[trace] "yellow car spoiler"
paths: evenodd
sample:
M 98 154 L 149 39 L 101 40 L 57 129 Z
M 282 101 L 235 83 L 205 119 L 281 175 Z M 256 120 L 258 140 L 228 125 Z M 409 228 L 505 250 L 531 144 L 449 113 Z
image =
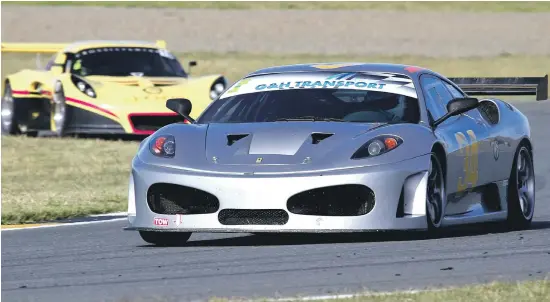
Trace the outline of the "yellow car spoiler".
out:
M 54 53 L 58 52 L 70 44 L 67 43 L 1 43 L 1 52 L 20 53 Z
M 40 55 L 42 53 L 47 53 L 54 54 L 62 50 L 73 43 L 1 43 L 1 53 L 37 53 L 36 62 L 37 68 L 41 69 L 42 67 Z M 155 44 L 157 47 L 166 49 L 167 42 L 163 40 L 157 40 Z
M 60 51 L 72 43 L 1 43 L 1 51 L 11 53 L 55 53 Z M 167 44 L 164 40 L 157 40 L 155 44 L 157 47 L 165 49 Z

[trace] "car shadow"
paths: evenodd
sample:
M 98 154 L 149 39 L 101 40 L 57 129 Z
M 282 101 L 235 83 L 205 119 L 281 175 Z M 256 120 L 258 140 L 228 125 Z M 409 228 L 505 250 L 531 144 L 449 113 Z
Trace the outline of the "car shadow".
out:
M 467 237 L 506 233 L 518 233 L 518 236 L 527 231 L 550 229 L 550 221 L 533 221 L 531 228 L 527 230 L 512 231 L 504 229 L 501 224 L 493 223 L 489 223 L 448 228 L 445 229 L 436 235 L 429 235 L 423 231 L 391 231 L 347 233 L 260 233 L 234 237 L 211 239 L 203 239 L 193 240 L 193 235 L 190 241 L 184 243 L 179 247 L 226 247 L 257 246 L 283 246 L 321 244 L 350 243 L 360 243 L 402 241 L 437 240 L 437 239 Z M 142 245 L 139 247 L 157 247 L 153 245 Z

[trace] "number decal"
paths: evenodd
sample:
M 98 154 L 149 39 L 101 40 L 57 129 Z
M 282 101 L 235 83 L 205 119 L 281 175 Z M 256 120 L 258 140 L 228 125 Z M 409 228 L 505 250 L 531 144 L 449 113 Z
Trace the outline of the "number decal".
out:
M 478 157 L 479 153 L 478 146 L 478 142 L 475 134 L 472 130 L 468 130 L 467 133 L 471 143 L 470 145 L 465 134 L 461 132 L 454 133 L 457 140 L 459 146 L 460 154 L 465 155 L 464 164 L 464 177 L 458 177 L 458 191 L 462 191 L 469 187 L 475 187 L 477 183 L 478 179 Z

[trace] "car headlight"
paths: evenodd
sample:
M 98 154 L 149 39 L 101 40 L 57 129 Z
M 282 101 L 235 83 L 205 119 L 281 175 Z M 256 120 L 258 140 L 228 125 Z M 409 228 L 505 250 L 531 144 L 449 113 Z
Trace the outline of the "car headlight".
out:
M 151 153 L 157 156 L 162 157 L 174 157 L 176 146 L 175 142 L 175 138 L 171 135 L 161 135 L 156 137 L 151 140 L 149 145 Z
M 397 136 L 389 135 L 382 135 L 377 137 L 370 140 L 362 146 L 352 155 L 351 159 L 358 159 L 377 156 L 388 152 L 396 148 L 402 144 L 403 140 Z
M 210 91 L 210 97 L 213 101 L 214 100 L 224 92 L 226 88 L 227 84 L 225 78 L 221 77 L 211 86 Z
M 97 95 L 91 85 L 86 82 L 83 80 L 73 75 L 72 77 L 71 75 L 71 79 L 74 85 L 83 93 L 92 98 L 96 98 Z

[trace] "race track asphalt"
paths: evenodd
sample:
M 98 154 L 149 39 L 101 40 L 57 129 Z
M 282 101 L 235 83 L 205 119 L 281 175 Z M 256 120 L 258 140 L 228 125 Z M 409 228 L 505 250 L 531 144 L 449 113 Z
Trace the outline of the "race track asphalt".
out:
M 183 247 L 159 248 L 145 245 L 137 233 L 122 231 L 125 221 L 62 227 L 8 231 L 2 231 L 2 301 L 162 301 L 157 299 L 165 296 L 169 302 L 175 297 L 182 301 L 207 299 L 211 297 L 268 297 L 349 293 L 367 289 L 380 291 L 468 284 L 498 280 L 516 280 L 541 279 L 550 275 L 550 188 L 547 183 L 550 173 L 550 102 L 517 102 L 517 106 L 530 118 L 534 136 L 537 183 L 537 198 L 536 213 L 532 230 L 501 233 L 488 226 L 449 231 L 443 238 L 425 240 L 420 233 L 379 233 L 341 236 L 267 237 L 244 234 L 194 234 L 188 245 Z

